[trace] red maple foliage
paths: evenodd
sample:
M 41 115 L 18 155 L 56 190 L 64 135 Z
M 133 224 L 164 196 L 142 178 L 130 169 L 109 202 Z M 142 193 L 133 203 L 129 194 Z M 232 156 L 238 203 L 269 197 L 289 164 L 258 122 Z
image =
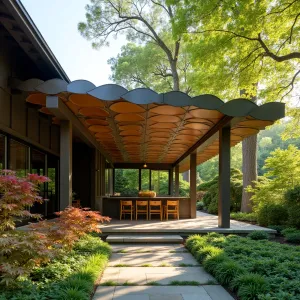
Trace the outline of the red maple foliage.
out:
M 56 213 L 59 217 L 53 221 L 45 220 L 29 225 L 29 231 L 24 232 L 16 230 L 16 221 L 25 217 L 40 219 L 41 215 L 30 213 L 29 208 L 37 202 L 41 204 L 43 200 L 39 195 L 38 185 L 50 180 L 46 177 L 35 174 L 30 174 L 26 177 L 18 177 L 15 172 L 8 170 L 2 170 L 0 173 L 0 276 L 1 278 L 0 283 L 4 283 L 7 285 L 14 284 L 19 277 L 30 274 L 31 270 L 36 266 L 47 262 L 58 255 L 62 250 L 70 250 L 78 239 L 87 233 L 94 232 L 101 232 L 98 224 L 110 220 L 110 218 L 101 216 L 100 212 L 92 211 L 87 208 L 82 208 L 68 207 L 63 211 Z
M 76 241 L 85 234 L 94 232 L 101 233 L 101 231 L 98 224 L 110 221 L 110 218 L 101 215 L 100 212 L 92 211 L 88 208 L 78 208 L 69 206 L 65 210 L 55 213 L 60 217 L 52 221 L 41 221 L 37 223 L 29 225 L 31 229 L 41 232 L 46 235 L 49 240 L 51 240 L 54 245 L 61 247 L 65 247 L 71 249 Z
M 15 225 L 16 221 L 24 218 L 25 217 L 30 218 L 34 218 L 38 219 L 42 217 L 37 214 L 30 213 L 29 208 L 33 206 L 35 202 L 42 203 L 43 199 L 39 196 L 38 185 L 51 180 L 49 178 L 35 174 L 29 174 L 25 177 L 18 177 L 14 171 L 8 170 L 0 170 L 0 232 L 8 230 L 15 229 Z

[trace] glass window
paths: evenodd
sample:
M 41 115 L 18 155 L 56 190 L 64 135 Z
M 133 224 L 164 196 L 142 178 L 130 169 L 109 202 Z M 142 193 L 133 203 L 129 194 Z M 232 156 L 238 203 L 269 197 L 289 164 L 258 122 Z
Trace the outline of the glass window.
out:
M 47 204 L 47 214 L 50 215 L 55 214 L 53 213 L 59 211 L 59 198 L 58 185 L 59 165 L 59 160 L 57 157 L 50 155 L 47 156 L 48 177 L 49 177 L 51 181 L 47 183 L 47 195 L 49 200 Z
M 105 170 L 105 195 L 109 195 L 110 194 L 109 185 L 109 170 L 107 167 Z
M 155 191 L 157 195 L 163 196 L 165 195 L 169 195 L 169 171 L 163 170 L 152 170 L 151 173 L 151 190 Z
M 5 167 L 5 136 L 1 135 L 0 136 L 0 169 L 4 169 Z
M 115 182 L 115 187 L 114 192 L 116 193 L 120 193 L 120 196 L 136 196 L 138 195 L 139 187 L 139 170 L 137 169 L 115 169 Z
M 148 169 L 141 169 L 141 189 L 144 190 L 142 191 L 149 190 L 150 186 L 149 188 L 150 180 L 150 170 Z
M 43 153 L 37 150 L 33 149 L 31 149 L 31 173 L 41 175 L 45 175 L 45 167 L 46 155 Z M 31 210 L 32 213 L 38 213 L 43 215 L 47 215 L 47 204 L 48 203 L 44 202 L 48 200 L 45 200 L 43 203 L 35 203 Z M 46 187 L 46 183 L 39 185 L 39 190 L 40 196 L 44 199 L 47 199 L 47 195 L 46 191 L 47 191 Z
M 10 163 L 9 164 L 9 169 L 14 170 L 18 176 L 26 176 L 29 170 L 29 147 L 12 139 L 10 140 L 9 159 Z

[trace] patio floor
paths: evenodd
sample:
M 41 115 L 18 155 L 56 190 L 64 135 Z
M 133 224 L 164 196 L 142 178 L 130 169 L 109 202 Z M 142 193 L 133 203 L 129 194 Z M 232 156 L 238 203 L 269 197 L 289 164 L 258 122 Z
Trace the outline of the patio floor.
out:
M 197 219 L 188 219 L 174 220 L 170 219 L 167 221 L 153 220 L 149 221 L 145 220 L 121 220 L 112 219 L 110 223 L 100 225 L 103 235 L 111 234 L 128 233 L 134 234 L 137 233 L 174 233 L 184 235 L 198 233 L 216 232 L 229 234 L 231 233 L 242 234 L 246 234 L 255 230 L 265 231 L 271 234 L 275 234 L 274 230 L 234 220 L 231 220 L 231 228 L 227 229 L 221 228 L 218 227 L 218 218 L 217 216 L 201 212 L 197 212 Z

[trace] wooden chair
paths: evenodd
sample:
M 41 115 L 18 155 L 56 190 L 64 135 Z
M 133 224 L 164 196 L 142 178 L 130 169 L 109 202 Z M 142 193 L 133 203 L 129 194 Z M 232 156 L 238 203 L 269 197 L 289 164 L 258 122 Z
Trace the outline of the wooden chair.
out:
M 148 219 L 148 201 L 145 201 L 137 200 L 136 203 L 135 211 L 136 215 L 136 219 L 137 221 L 138 214 L 145 214 L 146 216 L 147 221 Z
M 161 200 L 158 200 L 154 201 L 149 201 L 149 218 L 151 221 L 151 215 L 154 214 L 158 214 L 160 215 L 160 219 L 162 222 L 163 213 L 162 208 L 162 204 Z
M 164 206 L 164 217 L 167 221 L 168 219 L 168 215 L 173 213 L 175 218 L 176 216 L 179 221 L 179 200 L 167 200 L 167 204 L 165 205 Z
M 134 213 L 134 208 L 133 201 L 131 200 L 120 200 L 120 220 L 122 220 L 122 216 L 124 215 L 124 218 L 126 214 L 130 214 L 131 215 L 131 219 L 132 221 L 132 217 Z

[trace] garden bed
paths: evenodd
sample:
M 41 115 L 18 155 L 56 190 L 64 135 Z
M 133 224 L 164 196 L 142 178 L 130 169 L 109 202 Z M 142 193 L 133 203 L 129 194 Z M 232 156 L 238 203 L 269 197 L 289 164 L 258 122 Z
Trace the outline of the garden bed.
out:
M 188 238 L 186 242 L 187 247 L 200 263 L 204 266 L 205 270 L 212 274 L 220 283 L 234 292 L 242 300 L 252 300 L 256 299 L 263 300 L 290 300 L 299 299 L 300 291 L 300 247 L 296 246 L 285 245 L 264 240 L 254 240 L 234 235 L 225 236 L 216 233 L 212 233 L 204 236 L 195 235 Z
M 79 240 L 71 251 L 65 251 L 64 254 L 48 263 L 34 269 L 28 277 L 20 279 L 15 286 L 8 288 L 0 287 L 0 299 L 3 300 L 33 300 L 54 299 L 79 300 L 90 299 L 94 291 L 95 284 L 102 273 L 109 259 L 111 253 L 111 249 L 109 245 L 96 236 L 86 235 Z

